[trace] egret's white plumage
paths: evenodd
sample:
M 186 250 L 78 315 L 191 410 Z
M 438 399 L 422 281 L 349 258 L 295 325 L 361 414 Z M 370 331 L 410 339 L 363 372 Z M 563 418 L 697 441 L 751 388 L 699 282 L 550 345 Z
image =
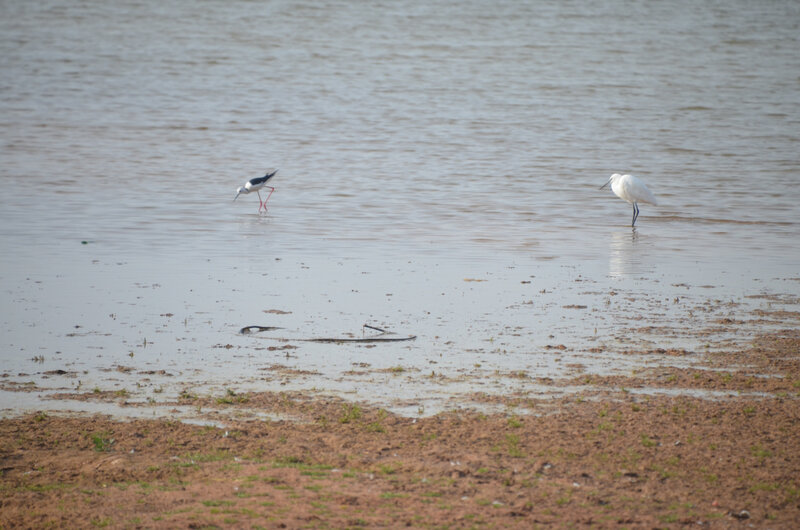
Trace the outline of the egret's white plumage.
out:
M 248 194 L 254 191 L 257 193 L 260 201 L 259 211 L 260 213 L 262 206 L 266 212 L 266 203 L 275 189 L 265 184 L 277 173 L 277 169 L 271 173 L 264 174 L 266 176 L 253 178 L 246 182 L 244 186 L 239 187 L 234 201 L 235 201 L 241 193 Z M 266 200 L 262 201 L 261 199 L 259 190 L 267 186 L 271 190 Z
M 658 203 L 655 197 L 643 181 L 634 176 L 628 174 L 622 175 L 616 172 L 609 179 L 600 189 L 602 189 L 611 183 L 611 188 L 615 195 L 633 205 L 633 213 L 632 226 L 634 226 L 639 214 L 638 202 L 642 202 L 657 205 Z

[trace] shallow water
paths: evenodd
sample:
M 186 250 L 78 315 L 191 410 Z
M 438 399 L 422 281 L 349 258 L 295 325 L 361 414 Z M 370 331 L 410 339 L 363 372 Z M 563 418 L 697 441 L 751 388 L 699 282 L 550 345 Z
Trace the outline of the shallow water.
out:
M 800 8 L 795 2 L 645 5 L 627 2 L 534 4 L 474 1 L 460 2 L 303 3 L 299 2 L 84 2 L 70 6 L 48 1 L 0 4 L 0 93 L 2 165 L 0 172 L 0 287 L 3 291 L 0 360 L 6 382 L 34 380 L 45 387 L 119 389 L 174 393 L 181 387 L 261 389 L 314 388 L 381 402 L 399 399 L 434 407 L 449 396 L 477 391 L 502 392 L 529 384 L 506 373 L 559 378 L 580 369 L 594 373 L 625 372 L 656 362 L 685 363 L 694 359 L 623 355 L 626 351 L 676 347 L 700 353 L 711 342 L 747 341 L 757 326 L 697 336 L 721 317 L 744 321 L 758 308 L 796 309 L 800 290 L 799 191 L 800 72 Z M 630 228 L 630 206 L 599 187 L 614 171 L 637 173 L 658 196 L 659 206 L 644 205 L 635 231 Z M 303 343 L 296 339 L 361 333 L 364 322 L 418 337 L 415 341 L 374 346 Z M 232 201 L 238 185 L 270 168 L 280 168 L 267 214 L 257 214 L 256 196 Z M 249 324 L 283 326 L 286 334 L 237 335 L 238 328 Z M 14 409 L 13 394 L 3 392 L 0 408 Z M 62 368 L 75 377 L 41 375 Z M 314 373 L 286 375 L 285 368 Z M 172 376 L 142 374 L 163 369 Z

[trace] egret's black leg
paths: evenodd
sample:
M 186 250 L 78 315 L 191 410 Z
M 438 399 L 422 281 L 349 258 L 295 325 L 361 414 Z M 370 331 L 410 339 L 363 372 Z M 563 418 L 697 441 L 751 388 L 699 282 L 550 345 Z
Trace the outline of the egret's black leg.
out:
M 632 227 L 634 226 L 637 218 L 638 218 L 639 210 L 637 205 L 634 201 L 633 206 L 633 210 Z

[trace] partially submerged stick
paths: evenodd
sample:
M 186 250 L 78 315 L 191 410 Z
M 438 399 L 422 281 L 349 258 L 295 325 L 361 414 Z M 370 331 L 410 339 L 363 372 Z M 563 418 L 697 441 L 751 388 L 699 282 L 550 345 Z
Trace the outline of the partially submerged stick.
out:
M 368 343 L 369 342 L 392 342 L 413 340 L 417 337 L 412 335 L 413 336 L 387 338 L 387 337 L 357 338 L 323 338 L 301 339 L 295 339 L 300 341 L 333 343 L 352 342 Z
M 394 342 L 415 340 L 417 336 L 413 335 L 400 337 L 384 337 L 380 336 L 357 338 L 336 337 L 314 338 L 302 338 L 290 339 L 274 338 L 277 340 L 288 340 L 323 343 L 351 343 Z M 248 334 L 279 329 L 284 329 L 279 327 L 251 325 L 241 328 L 239 332 L 242 334 Z M 368 328 L 380 332 L 381 335 L 394 335 L 394 333 L 365 323 L 362 328 Z

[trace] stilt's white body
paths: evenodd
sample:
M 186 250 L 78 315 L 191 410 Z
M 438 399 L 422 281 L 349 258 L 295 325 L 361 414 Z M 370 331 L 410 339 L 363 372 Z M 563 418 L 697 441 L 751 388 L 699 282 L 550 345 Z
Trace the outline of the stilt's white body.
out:
M 632 226 L 634 225 L 639 213 L 638 203 L 641 202 L 657 205 L 658 203 L 655 197 L 643 181 L 634 176 L 627 174 L 623 175 L 616 173 L 610 177 L 608 181 L 604 186 L 611 184 L 611 188 L 615 195 L 633 205 L 633 215 Z

